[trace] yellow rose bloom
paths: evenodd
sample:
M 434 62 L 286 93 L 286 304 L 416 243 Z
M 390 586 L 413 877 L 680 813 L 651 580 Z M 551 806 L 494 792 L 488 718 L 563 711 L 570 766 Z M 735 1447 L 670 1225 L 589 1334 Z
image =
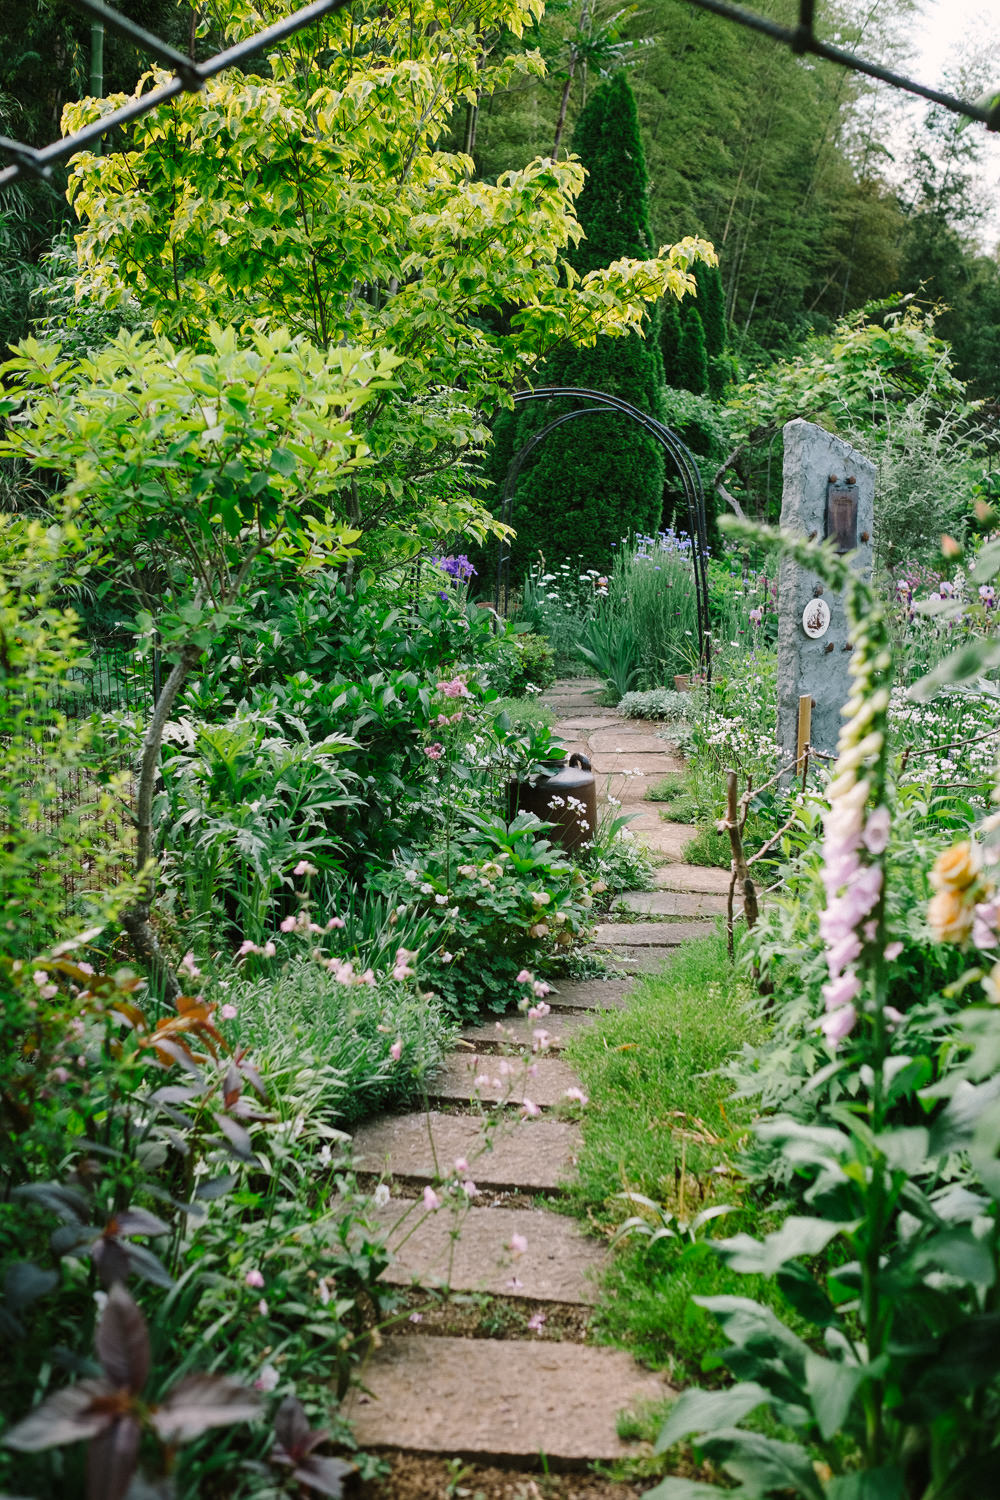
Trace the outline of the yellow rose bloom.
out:
M 938 892 L 963 890 L 973 883 L 979 872 L 980 863 L 978 849 L 969 841 L 963 841 L 940 853 L 929 876 L 931 884 Z
M 963 943 L 971 933 L 973 922 L 973 914 L 971 906 L 966 905 L 959 893 L 953 890 L 942 889 L 932 898 L 927 909 L 927 917 L 936 941 L 940 943 Z

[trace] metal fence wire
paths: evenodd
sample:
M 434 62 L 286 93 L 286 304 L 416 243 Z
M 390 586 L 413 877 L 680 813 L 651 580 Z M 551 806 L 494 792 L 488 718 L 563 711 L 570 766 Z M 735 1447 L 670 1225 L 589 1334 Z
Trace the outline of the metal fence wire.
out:
M 351 0 L 316 0 L 283 20 L 201 62 L 187 56 L 99 0 L 63 0 L 68 5 L 133 43 L 138 49 L 173 72 L 172 78 L 70 135 L 39 149 L 0 135 L 0 157 L 10 164 L 0 172 L 0 189 L 27 173 L 48 180 L 54 165 L 99 142 L 108 133 L 136 119 L 184 92 L 199 92 L 207 80 L 290 37 L 322 17 L 345 8 Z
M 814 28 L 816 0 L 799 0 L 799 22 L 793 28 L 726 0 L 685 0 L 690 4 L 783 43 L 799 54 L 809 54 L 868 76 L 983 124 L 991 131 L 1000 131 L 1000 86 L 994 97 L 987 102 L 969 102 L 943 91 L 934 89 L 834 45 L 816 36 Z

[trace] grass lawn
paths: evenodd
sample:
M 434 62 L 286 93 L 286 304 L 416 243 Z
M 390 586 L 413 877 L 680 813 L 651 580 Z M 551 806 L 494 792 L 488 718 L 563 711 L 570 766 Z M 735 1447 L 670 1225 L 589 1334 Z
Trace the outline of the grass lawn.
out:
M 661 976 L 644 976 L 630 995 L 626 1010 L 603 1012 L 572 1044 L 568 1054 L 590 1100 L 583 1117 L 583 1142 L 576 1183 L 568 1201 L 573 1212 L 607 1233 L 637 1211 L 616 1195 L 631 1190 L 654 1200 L 683 1222 L 712 1203 L 739 1203 L 739 1190 L 728 1170 L 752 1116 L 747 1104 L 730 1104 L 731 1086 L 714 1072 L 746 1042 L 760 1041 L 766 1027 L 751 987 L 733 972 L 720 937 L 683 944 Z M 764 1290 L 761 1278 L 738 1276 L 721 1265 L 703 1242 L 693 1246 L 685 1239 L 662 1240 L 650 1248 L 646 1236 L 634 1235 L 620 1242 L 602 1292 L 597 1321 L 598 1332 L 654 1366 L 666 1368 L 679 1384 L 700 1379 L 703 1359 L 721 1342 L 715 1323 L 688 1300 L 693 1295 L 729 1292 L 754 1298 Z M 744 1211 L 713 1221 L 707 1228 L 721 1236 L 761 1226 Z

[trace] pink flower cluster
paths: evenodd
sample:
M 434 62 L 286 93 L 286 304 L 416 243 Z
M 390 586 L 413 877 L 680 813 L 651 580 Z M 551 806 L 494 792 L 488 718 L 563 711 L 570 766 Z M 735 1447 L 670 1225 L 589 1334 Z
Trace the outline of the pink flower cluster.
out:
M 438 689 L 445 697 L 453 699 L 458 698 L 471 698 L 472 694 L 469 691 L 465 681 L 460 677 L 456 677 L 448 681 L 439 682 Z
M 324 957 L 318 953 L 314 955 L 319 964 L 326 969 L 334 978 L 337 983 L 344 985 L 362 985 L 371 987 L 375 986 L 375 975 L 373 970 L 369 968 L 361 973 L 356 973 L 353 964 L 350 960 L 344 960 L 336 956 L 330 957 Z
M 870 785 L 865 781 L 855 781 L 851 773 L 837 778 L 830 788 L 830 810 L 824 823 L 823 878 L 827 904 L 820 920 L 820 932 L 826 942 L 829 979 L 822 989 L 827 1014 L 820 1026 L 828 1042 L 835 1045 L 848 1035 L 858 1020 L 854 1003 L 862 988 L 855 965 L 864 944 L 875 938 L 873 914 L 881 896 L 883 875 L 881 865 L 864 861 L 861 849 L 876 857 L 885 851 L 889 836 L 889 812 L 884 806 L 876 808 L 865 821 L 864 809 Z

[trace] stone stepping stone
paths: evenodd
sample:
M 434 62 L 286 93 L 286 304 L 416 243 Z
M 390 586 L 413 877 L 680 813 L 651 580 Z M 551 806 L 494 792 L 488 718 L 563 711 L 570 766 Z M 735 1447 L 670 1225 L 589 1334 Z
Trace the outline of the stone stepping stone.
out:
M 455 1159 L 466 1158 L 472 1178 L 480 1187 L 500 1191 L 560 1191 L 574 1167 L 581 1136 L 577 1125 L 547 1119 L 504 1122 L 488 1131 L 477 1117 L 429 1112 L 382 1118 L 359 1129 L 354 1137 L 354 1169 L 422 1183 L 430 1182 L 450 1172 Z
M 620 810 L 622 814 L 636 814 L 628 826 L 647 846 L 652 853 L 661 855 L 668 859 L 680 861 L 688 842 L 694 837 L 696 830 L 692 825 L 670 822 L 659 817 L 658 813 L 648 806 L 624 804 Z
M 727 896 L 720 892 L 702 892 L 677 889 L 661 889 L 651 892 L 630 892 L 619 897 L 619 903 L 632 911 L 652 916 L 670 916 L 703 917 L 725 914 L 727 907 Z
M 570 732 L 590 731 L 616 725 L 627 725 L 628 721 L 617 718 L 614 710 L 594 707 L 588 714 L 571 716 L 553 726 L 554 731 L 560 735 Z
M 520 1106 L 526 1099 L 541 1107 L 553 1107 L 562 1100 L 567 1089 L 580 1087 L 580 1080 L 568 1064 L 558 1059 L 541 1056 L 528 1063 L 526 1059 L 471 1055 L 456 1053 L 451 1055 L 428 1083 L 428 1095 L 431 1100 L 466 1101 L 477 1099 L 481 1102 Z M 543 1022 L 538 1022 L 538 1029 L 546 1029 Z
M 576 1010 L 624 1009 L 629 984 L 619 979 L 593 979 L 580 981 L 566 981 L 551 990 L 548 1000 L 554 1011 L 564 1007 Z M 554 1015 L 548 1018 L 555 1027 L 561 1018 Z
M 442 1455 L 503 1465 L 535 1464 L 543 1453 L 549 1468 L 580 1468 L 589 1461 L 622 1459 L 638 1450 L 617 1436 L 616 1419 L 619 1411 L 638 1403 L 661 1401 L 674 1393 L 661 1377 L 644 1371 L 624 1351 L 549 1341 L 506 1340 L 498 1341 L 412 1335 L 386 1338 L 361 1371 L 366 1392 L 352 1391 L 343 1408 L 361 1449 L 397 1448 L 416 1454 Z
M 548 1054 L 563 1050 L 575 1034 L 591 1023 L 592 1018 L 584 1014 L 553 1014 L 540 1021 L 529 1021 L 525 1016 L 515 1016 L 477 1026 L 471 1025 L 462 1028 L 462 1038 L 474 1046 L 495 1044 L 511 1049 L 531 1051 L 532 1033 L 542 1025 L 549 1031 Z
M 653 754 L 659 757 L 663 754 L 676 755 L 676 747 L 668 740 L 658 737 L 646 730 L 626 725 L 622 727 L 610 727 L 598 729 L 588 736 L 591 748 L 601 754 L 619 754 L 634 755 Z
M 611 950 L 609 962 L 614 972 L 633 977 L 637 975 L 659 975 L 668 968 L 673 949 L 656 946 L 648 947 L 622 947 Z
M 654 874 L 654 883 L 658 889 L 677 891 L 728 894 L 731 875 L 729 871 L 708 866 L 698 866 L 678 862 L 658 867 Z
M 591 1306 L 597 1301 L 597 1282 L 609 1259 L 600 1243 L 582 1233 L 574 1221 L 559 1214 L 529 1209 L 472 1207 L 457 1217 L 443 1208 L 428 1214 L 420 1202 L 394 1200 L 381 1209 L 371 1209 L 372 1221 L 385 1228 L 393 1261 L 380 1279 L 394 1285 L 444 1287 L 459 1292 L 479 1292 Z M 527 1240 L 527 1250 L 514 1259 L 508 1247 L 515 1232 Z
M 696 921 L 620 923 L 613 922 L 598 924 L 594 940 L 599 944 L 632 948 L 655 947 L 675 947 L 686 940 L 714 935 L 717 929 L 714 921 Z
M 599 777 L 599 796 L 616 799 L 619 803 L 626 803 L 631 806 L 649 798 L 649 793 L 661 784 L 665 776 L 658 774 L 605 774 L 603 784 Z M 621 810 L 616 808 L 616 813 Z
M 670 754 L 665 744 L 654 753 L 639 753 L 625 749 L 621 753 L 605 752 L 596 753 L 591 758 L 594 772 L 599 775 L 637 773 L 663 778 L 668 775 L 682 771 L 684 767 L 683 761 Z

